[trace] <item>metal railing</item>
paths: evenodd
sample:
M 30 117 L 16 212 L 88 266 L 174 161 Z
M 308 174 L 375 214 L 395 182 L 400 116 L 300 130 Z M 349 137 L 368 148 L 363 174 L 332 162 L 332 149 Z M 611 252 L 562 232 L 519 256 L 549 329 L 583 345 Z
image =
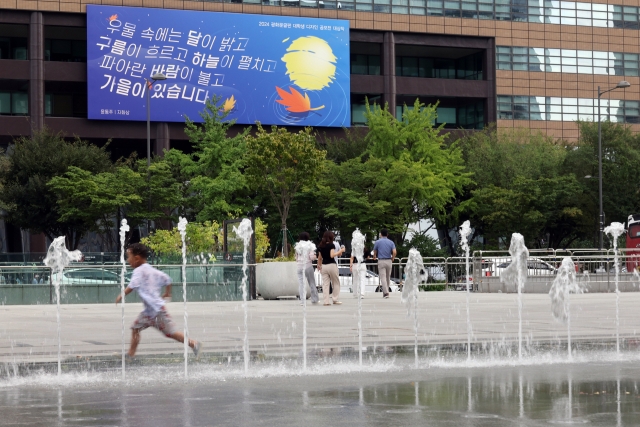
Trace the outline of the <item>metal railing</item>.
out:
M 77 264 L 64 269 L 61 280 L 61 302 L 66 304 L 73 303 L 104 303 L 113 302 L 120 291 L 122 269 L 122 265 L 99 265 Z M 190 264 L 186 265 L 187 297 L 188 301 L 242 300 L 242 264 L 219 263 L 208 264 Z M 55 302 L 54 285 L 56 278 L 48 267 L 40 266 L 0 266 L 0 304 L 50 304 Z M 172 279 L 172 299 L 178 301 L 183 301 L 182 285 L 182 265 L 164 264 L 153 266 L 169 275 Z M 125 284 L 129 283 L 133 270 L 127 266 L 125 277 Z M 127 297 L 133 301 L 139 301 L 134 293 Z

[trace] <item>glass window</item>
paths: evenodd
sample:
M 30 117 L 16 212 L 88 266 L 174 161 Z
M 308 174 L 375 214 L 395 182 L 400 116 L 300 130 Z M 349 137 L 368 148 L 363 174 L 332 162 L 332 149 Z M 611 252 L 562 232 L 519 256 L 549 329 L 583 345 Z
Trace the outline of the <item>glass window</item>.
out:
M 369 75 L 379 75 L 381 74 L 380 55 L 368 55 Z
M 0 114 L 4 115 L 8 115 L 11 114 L 11 94 L 8 92 L 0 92 Z
M 365 116 L 366 110 L 366 106 L 363 104 L 352 104 L 352 112 L 351 110 L 352 116 L 352 124 L 361 125 L 362 125 L 366 124 L 366 120 Z
M 445 123 L 449 124 L 453 124 L 457 123 L 456 118 L 456 108 L 452 108 L 438 107 L 437 110 L 437 117 L 436 122 L 439 124 Z
M 28 115 L 28 93 L 14 92 L 12 95 L 12 113 L 16 115 Z
M 365 75 L 368 74 L 368 66 L 367 55 L 353 54 L 351 56 L 351 74 Z

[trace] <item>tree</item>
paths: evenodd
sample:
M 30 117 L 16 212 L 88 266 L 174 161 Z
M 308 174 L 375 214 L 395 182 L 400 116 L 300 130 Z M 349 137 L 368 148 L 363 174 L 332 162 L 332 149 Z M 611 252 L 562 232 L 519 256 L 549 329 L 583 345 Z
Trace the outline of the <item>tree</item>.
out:
M 242 172 L 244 165 L 245 139 L 248 129 L 232 137 L 228 137 L 231 127 L 236 121 L 226 121 L 229 111 L 222 105 L 218 105 L 220 98 L 207 101 L 205 109 L 201 114 L 204 122 L 198 125 L 186 118 L 185 131 L 195 151 L 190 155 L 175 149 L 167 151 L 164 157 L 180 187 L 184 199 L 179 209 L 179 214 L 191 220 L 204 221 L 233 217 L 244 214 L 252 208 L 252 202 L 247 192 L 246 180 Z
M 402 117 L 399 121 L 385 108 L 367 106 L 366 115 L 369 131 L 365 137 L 366 149 L 357 155 L 342 156 L 342 162 L 329 164 L 319 187 L 320 196 L 327 201 L 326 215 L 339 220 L 341 233 L 349 235 L 357 226 L 371 238 L 379 228 L 385 227 L 396 233 L 404 240 L 409 225 L 421 219 L 438 217 L 445 214 L 445 206 L 470 181 L 469 174 L 465 172 L 460 149 L 455 146 L 446 146 L 440 127 L 434 127 L 436 112 L 435 106 L 425 106 L 417 100 L 412 109 L 405 106 Z M 340 156 L 345 150 L 336 150 Z
M 186 233 L 186 241 L 188 254 L 205 254 L 208 260 L 211 253 L 222 252 L 223 239 L 222 228 L 216 221 L 208 222 L 200 223 L 191 222 L 187 224 Z M 170 230 L 156 230 L 147 237 L 141 239 L 141 242 L 149 247 L 156 255 L 161 256 L 180 257 L 182 253 L 182 239 L 178 228 L 175 227 Z
M 602 125 L 603 208 L 605 215 L 605 226 L 614 221 L 624 223 L 630 214 L 640 213 L 640 159 L 640 136 L 632 131 L 629 125 L 604 121 Z M 598 169 L 598 148 L 597 123 L 589 122 L 579 122 L 580 137 L 576 145 L 567 154 L 563 167 L 566 173 L 574 173 L 581 184 L 584 196 L 580 203 L 584 213 L 584 222 L 582 230 L 584 238 L 597 241 L 599 226 Z
M 223 229 L 217 221 L 207 221 L 203 223 L 197 223 L 191 222 L 187 224 L 186 237 L 188 254 L 194 255 L 203 254 L 209 259 L 210 254 L 223 251 Z M 141 242 L 149 247 L 156 255 L 173 257 L 177 258 L 181 256 L 182 252 L 182 241 L 178 228 L 174 228 L 170 230 L 156 230 L 147 237 L 141 239 Z M 269 240 L 266 233 L 266 225 L 260 219 L 256 219 L 255 224 L 256 260 L 260 261 L 269 247 Z
M 127 162 L 126 166 L 130 167 L 136 174 L 136 178 L 131 183 L 135 185 L 133 191 L 141 197 L 120 212 L 122 216 L 126 215 L 132 226 L 138 226 L 149 220 L 155 221 L 157 228 L 158 222 L 177 221 L 180 209 L 183 204 L 182 183 L 176 180 L 170 163 L 163 158 L 154 158 L 148 169 L 146 159 Z
M 286 234 L 289 212 L 293 198 L 303 186 L 313 184 L 322 169 L 325 152 L 316 148 L 316 142 L 310 127 L 293 134 L 284 128 L 273 127 L 270 133 L 266 131 L 258 123 L 257 136 L 246 136 L 246 176 L 253 189 L 266 191 L 269 195 L 279 214 L 283 233 Z M 288 248 L 285 243 L 283 255 L 288 257 Z
M 89 231 L 95 231 L 102 235 L 104 239 L 108 241 L 107 247 L 112 251 L 116 245 L 113 231 L 116 214 L 120 209 L 142 201 L 141 197 L 136 190 L 141 177 L 128 167 L 118 167 L 113 171 L 94 174 L 74 166 L 70 166 L 64 175 L 53 177 L 46 186 L 57 196 L 57 204 L 55 208 L 59 215 L 59 221 L 79 224 L 77 232 L 80 238 Z
M 54 134 L 46 129 L 29 137 L 21 137 L 15 140 L 9 151 L 6 164 L 0 167 L 0 181 L 4 187 L 0 195 L 0 200 L 7 213 L 7 220 L 14 225 L 37 233 L 42 232 L 51 240 L 62 235 L 66 236 L 67 248 L 76 249 L 81 238 L 87 231 L 86 223 L 82 220 L 72 219 L 62 220 L 58 210 L 57 197 L 54 191 L 47 185 L 51 178 L 63 175 L 72 166 L 94 174 L 98 174 L 110 170 L 112 166 L 106 147 L 100 148 L 76 138 L 73 142 L 67 142 L 61 134 Z
M 539 132 L 533 132 L 527 129 L 498 130 L 493 126 L 482 131 L 469 134 L 460 140 L 468 170 L 473 173 L 474 184 L 468 186 L 460 197 L 460 206 L 464 206 L 463 213 L 455 223 L 450 220 L 445 224 L 449 227 L 457 226 L 463 219 L 469 219 L 477 232 L 492 242 L 504 238 L 506 243 L 512 233 L 519 232 L 524 235 L 528 245 L 535 247 L 562 247 L 579 237 L 575 232 L 584 217 L 580 205 L 584 190 L 574 175 L 562 169 L 566 156 L 572 150 L 562 141 L 557 141 Z

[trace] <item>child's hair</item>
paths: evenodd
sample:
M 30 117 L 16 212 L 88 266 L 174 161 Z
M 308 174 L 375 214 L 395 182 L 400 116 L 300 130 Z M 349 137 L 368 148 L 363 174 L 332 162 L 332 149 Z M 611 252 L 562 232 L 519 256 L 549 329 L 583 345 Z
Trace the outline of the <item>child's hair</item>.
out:
M 299 241 L 308 241 L 310 237 L 309 233 L 307 232 L 301 232 L 299 235 Z
M 144 259 L 147 259 L 149 255 L 149 251 L 148 247 L 140 243 L 135 243 L 128 246 L 128 250 L 130 251 L 132 255 L 137 256 L 139 256 Z

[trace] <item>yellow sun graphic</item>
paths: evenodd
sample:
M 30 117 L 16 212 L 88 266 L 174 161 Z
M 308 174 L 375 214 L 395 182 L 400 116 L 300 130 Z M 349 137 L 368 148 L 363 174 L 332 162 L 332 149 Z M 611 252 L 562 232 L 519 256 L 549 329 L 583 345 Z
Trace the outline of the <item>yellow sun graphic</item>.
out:
M 306 36 L 295 39 L 287 49 L 287 53 L 282 58 L 286 65 L 287 70 L 287 74 L 295 85 L 305 90 L 319 90 L 328 86 L 335 78 L 336 67 L 335 64 L 337 58 L 333 53 L 329 44 L 324 40 L 314 36 Z

